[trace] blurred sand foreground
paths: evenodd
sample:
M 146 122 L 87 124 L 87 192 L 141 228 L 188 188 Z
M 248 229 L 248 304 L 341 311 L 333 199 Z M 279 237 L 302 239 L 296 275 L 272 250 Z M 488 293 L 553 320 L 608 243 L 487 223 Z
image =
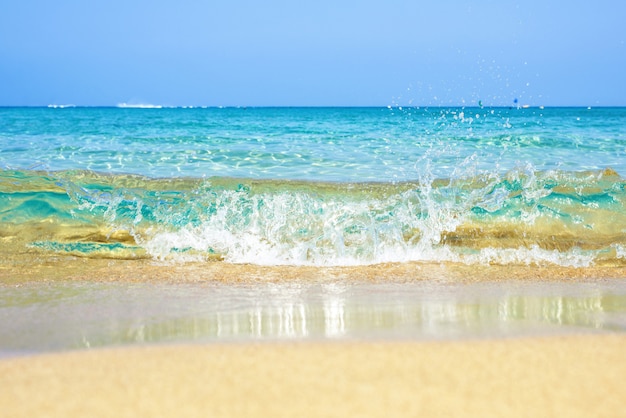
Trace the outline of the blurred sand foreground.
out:
M 0 359 L 0 417 L 56 417 L 89 416 L 127 417 L 320 416 L 354 417 L 367 416 L 396 417 L 402 416 L 547 417 L 626 417 L 626 335 L 607 334 L 580 336 L 439 342 L 352 342 L 223 344 L 116 348 Z

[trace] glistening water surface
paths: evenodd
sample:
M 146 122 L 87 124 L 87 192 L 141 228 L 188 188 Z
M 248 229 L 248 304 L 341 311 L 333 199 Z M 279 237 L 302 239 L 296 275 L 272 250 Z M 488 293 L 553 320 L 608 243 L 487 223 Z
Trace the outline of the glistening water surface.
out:
M 398 109 L 374 108 L 149 109 L 83 108 L 68 109 L 0 108 L 0 238 L 5 245 L 45 253 L 114 258 L 146 258 L 186 261 L 221 260 L 234 263 L 329 266 L 421 261 L 512 264 L 550 264 L 562 266 L 625 265 L 626 256 L 626 148 L 626 108 L 548 108 L 544 109 L 468 108 Z

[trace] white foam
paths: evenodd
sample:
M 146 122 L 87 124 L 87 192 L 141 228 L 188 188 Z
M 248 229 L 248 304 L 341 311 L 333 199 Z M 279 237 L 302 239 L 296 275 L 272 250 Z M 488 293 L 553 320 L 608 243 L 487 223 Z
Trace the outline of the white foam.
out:
M 616 253 L 616 257 L 622 259 L 626 259 L 626 247 L 623 246 L 619 244 L 613 244 L 612 247 L 615 251 Z
M 364 254 L 354 251 L 337 251 L 333 248 L 320 248 L 304 242 L 293 245 L 281 245 L 251 233 L 233 234 L 227 231 L 211 231 L 207 229 L 190 230 L 185 229 L 175 232 L 160 232 L 142 244 L 153 257 L 160 260 L 197 261 L 205 259 L 213 252 L 222 255 L 226 262 L 237 264 L 314 266 L 352 266 L 394 262 L 457 262 L 480 265 L 496 264 L 503 265 L 556 265 L 566 267 L 588 267 L 594 263 L 595 256 L 576 248 L 565 252 L 543 249 L 538 246 L 513 248 L 485 248 L 469 254 L 460 249 L 444 245 L 431 245 L 425 240 L 411 246 L 399 242 Z M 626 250 L 618 248 L 618 257 L 626 258 Z

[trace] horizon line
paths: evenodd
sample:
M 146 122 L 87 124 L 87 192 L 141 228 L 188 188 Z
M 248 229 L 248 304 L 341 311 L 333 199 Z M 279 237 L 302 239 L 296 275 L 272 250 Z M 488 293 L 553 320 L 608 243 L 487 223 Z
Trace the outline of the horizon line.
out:
M 33 105 L 0 105 L 0 108 L 39 108 L 60 109 L 83 108 L 138 109 L 214 109 L 279 108 L 342 108 L 399 109 L 448 108 L 511 109 L 535 109 L 558 108 L 619 108 L 626 107 L 626 104 L 622 105 L 535 105 L 526 104 L 520 105 L 480 105 L 476 104 L 470 105 L 362 105 L 171 105 L 149 104 L 131 104 L 122 103 L 113 105 L 85 105 L 63 104 Z

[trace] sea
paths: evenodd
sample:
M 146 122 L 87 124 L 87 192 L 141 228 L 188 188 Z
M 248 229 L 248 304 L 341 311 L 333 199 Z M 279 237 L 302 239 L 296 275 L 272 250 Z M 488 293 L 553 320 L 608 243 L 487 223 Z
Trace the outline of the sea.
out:
M 0 108 L 0 357 L 50 351 L 134 344 L 319 339 L 465 339 L 572 333 L 625 332 L 626 321 L 626 108 L 566 108 L 514 107 L 242 108 L 90 107 L 52 106 L 37 108 Z
M 448 262 L 474 264 L 588 266 L 626 263 L 626 108 L 490 108 L 486 107 L 432 108 L 164 108 L 159 106 L 146 108 L 94 108 L 84 107 L 0 108 L 0 236 L 5 243 L 44 253 L 69 254 L 80 257 L 195 261 L 273 265 L 344 266 L 414 262 Z

